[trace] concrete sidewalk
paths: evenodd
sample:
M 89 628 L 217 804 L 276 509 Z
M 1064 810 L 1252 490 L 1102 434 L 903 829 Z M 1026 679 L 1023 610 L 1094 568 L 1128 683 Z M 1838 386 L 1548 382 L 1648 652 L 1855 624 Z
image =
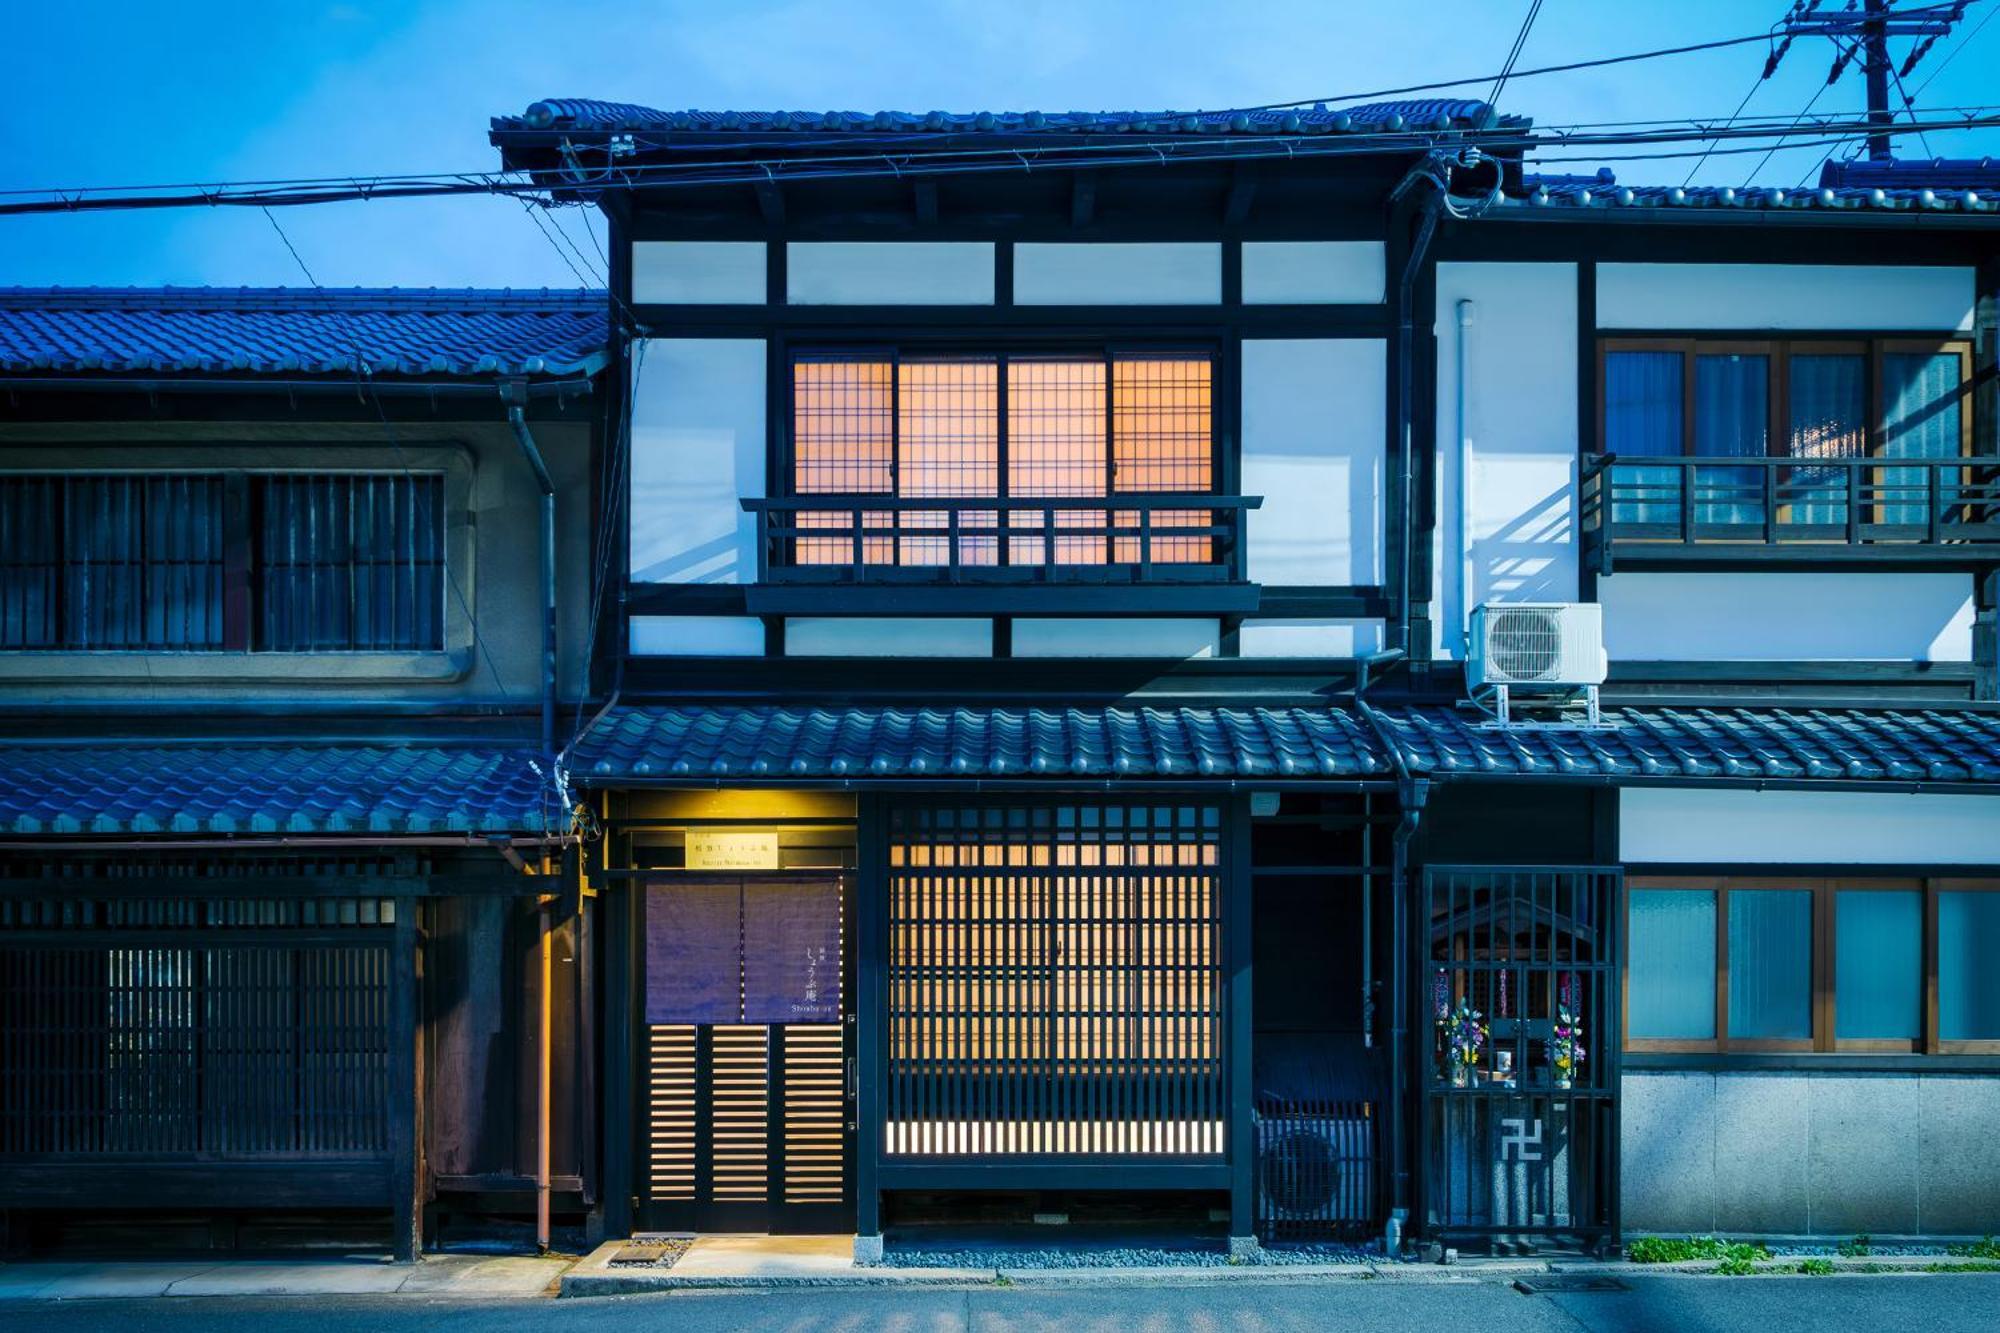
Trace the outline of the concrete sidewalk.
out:
M 144 1297 L 428 1295 L 462 1299 L 520 1299 L 546 1295 L 576 1260 L 566 1256 L 539 1257 L 444 1254 L 407 1266 L 372 1257 L 284 1260 L 199 1259 L 183 1261 L 103 1262 L 36 1262 L 0 1265 L 0 1302 L 134 1298 Z
M 1541 1277 L 1697 1278 L 1716 1274 L 1715 1259 L 1650 1265 L 1572 1258 L 1468 1258 L 1449 1265 L 1375 1260 L 1364 1263 L 1258 1263 L 1140 1267 L 1117 1266 L 936 1268 L 855 1265 L 852 1258 L 852 1236 L 741 1235 L 698 1236 L 670 1267 L 614 1263 L 633 1243 L 609 1241 L 563 1274 L 558 1295 L 567 1298 L 695 1289 L 878 1288 L 977 1286 L 1072 1289 L 1107 1286 L 1283 1284 L 1372 1281 L 1423 1285 L 1510 1282 Z M 1835 1274 L 1931 1276 L 1926 1269 L 1940 1261 L 1930 1257 L 1830 1258 Z M 1758 1263 L 1753 1270 L 1758 1276 L 1799 1276 L 1797 1258 L 1780 1258 Z

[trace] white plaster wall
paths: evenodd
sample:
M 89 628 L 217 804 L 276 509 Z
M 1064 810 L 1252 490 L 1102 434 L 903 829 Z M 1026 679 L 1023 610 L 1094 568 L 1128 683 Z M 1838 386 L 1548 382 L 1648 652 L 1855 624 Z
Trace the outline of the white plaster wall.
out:
M 730 583 L 755 581 L 755 517 L 741 510 L 739 496 L 762 497 L 766 494 L 765 343 L 762 339 L 647 339 L 635 344 L 633 360 L 630 556 L 634 581 L 681 583 Z
M 991 305 L 994 299 L 995 259 L 991 242 L 795 242 L 788 245 L 787 262 L 788 301 L 794 304 Z
M 1215 304 L 1221 301 L 1221 244 L 1196 241 L 1192 243 L 1021 243 L 1014 246 L 1016 305 L 1131 304 Z
M 630 625 L 630 651 L 637 655 L 680 656 L 763 656 L 765 641 L 763 621 L 753 617 L 700 616 L 650 616 L 632 618 Z
M 1962 573 L 1747 573 L 1733 572 L 1624 572 L 1598 580 L 1597 591 L 1603 610 L 1607 652 L 1614 661 L 1874 660 L 1970 662 L 1975 612 L 1972 577 Z
M 766 246 L 764 242 L 640 241 L 632 245 L 632 300 L 639 304 L 764 304 L 767 290 Z
M 952 658 L 990 656 L 992 651 L 992 621 L 978 618 L 800 617 L 785 620 L 785 652 L 787 656 Z
M 1439 520 L 1435 545 L 1435 649 L 1443 658 L 1461 658 L 1466 612 L 1484 602 L 1575 602 L 1579 586 L 1573 517 L 1578 435 L 1576 268 L 1571 263 L 1440 263 L 1437 268 L 1437 391 Z M 1464 412 L 1458 408 L 1458 302 L 1471 301 L 1472 324 L 1466 331 Z M 1470 472 L 1470 500 L 1461 523 L 1462 470 Z M 1470 468 L 1461 469 L 1461 436 L 1470 439 Z
M 1640 263 L 1597 266 L 1597 322 L 1601 329 L 1655 330 L 1659 329 L 1918 330 L 1971 329 L 1976 275 L 1972 267 Z
M 1238 654 L 1245 658 L 1300 657 L 1346 658 L 1379 651 L 1382 646 L 1383 622 L 1379 620 L 1305 620 L 1253 619 L 1242 621 L 1238 633 Z
M 1220 622 L 1212 619 L 1135 618 L 1105 619 L 1019 619 L 1012 623 L 1012 649 L 1014 657 L 1140 657 L 1180 659 L 1215 656 L 1219 650 Z
M 1317 242 L 1244 242 L 1242 246 L 1242 298 L 1245 304 L 1380 303 L 1386 299 L 1384 245 L 1379 241 Z
M 2000 865 L 2000 795 L 1921 794 L 1630 787 L 1619 793 L 1619 856 L 1626 863 L 1730 864 L 1734 863 Z
M 1263 507 L 1248 514 L 1248 577 L 1265 585 L 1372 585 L 1382 581 L 1386 434 L 1386 343 L 1379 339 L 1245 340 L 1242 345 L 1242 493 L 1263 496 Z

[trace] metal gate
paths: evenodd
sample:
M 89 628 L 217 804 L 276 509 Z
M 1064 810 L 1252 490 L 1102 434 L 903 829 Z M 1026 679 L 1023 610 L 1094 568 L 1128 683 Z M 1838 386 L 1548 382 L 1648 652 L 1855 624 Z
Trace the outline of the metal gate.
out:
M 682 874 L 647 885 L 642 1002 L 645 1010 L 639 1124 L 643 1140 L 639 1225 L 654 1230 L 837 1232 L 853 1227 L 853 1086 L 846 976 L 845 884 L 824 876 L 700 877 Z
M 1425 870 L 1420 1011 L 1430 1019 L 1422 1108 L 1427 1232 L 1434 1235 L 1484 1238 L 1501 1245 L 1552 1241 L 1598 1248 L 1618 1234 L 1618 1048 L 1616 1039 L 1619 869 L 1598 867 L 1430 867 Z

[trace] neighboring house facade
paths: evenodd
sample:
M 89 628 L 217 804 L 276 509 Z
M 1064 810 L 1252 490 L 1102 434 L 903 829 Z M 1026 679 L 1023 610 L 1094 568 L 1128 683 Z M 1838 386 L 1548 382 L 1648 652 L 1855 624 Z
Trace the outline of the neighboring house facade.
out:
M 493 122 L 505 163 L 610 219 L 623 602 L 599 635 L 601 712 L 572 747 L 570 774 L 604 821 L 606 1226 L 853 1227 L 866 1256 L 887 1224 L 933 1216 L 983 1192 L 1189 1191 L 1226 1204 L 1231 1243 L 1381 1226 L 1471 1241 L 1612 1244 L 1626 1231 L 1978 1235 L 1995 1225 L 2000 984 L 1987 966 L 2000 906 L 2000 718 L 1994 714 L 1995 472 L 1994 377 L 1999 181 L 1978 164 L 1833 169 L 1820 191 L 1625 190 L 1612 179 L 1524 177 L 1525 122 L 1464 101 L 1284 112 L 1117 115 L 676 112 L 557 100 Z M 1466 700 L 1475 606 L 1571 603 L 1602 619 L 1604 720 L 1498 726 Z M 1478 1047 L 1471 1070 L 1453 1068 L 1451 1036 Z
M 387 1215 L 396 1254 L 414 1256 L 424 1215 L 535 1211 L 538 1165 L 559 1211 L 586 1207 L 588 1123 L 568 1038 L 543 1078 L 543 1012 L 560 1038 L 578 1024 L 579 941 L 566 918 L 543 949 L 573 831 L 538 717 L 544 690 L 539 486 L 509 408 L 553 485 L 562 650 L 556 689 L 576 698 L 586 649 L 595 426 L 605 333 L 601 294 L 168 289 L 5 289 L 0 298 L 0 681 L 6 779 L 0 796 L 0 1212 L 11 1247 L 57 1245 L 131 1222 L 167 1244 L 268 1244 L 311 1212 L 329 1232 L 379 1238 Z

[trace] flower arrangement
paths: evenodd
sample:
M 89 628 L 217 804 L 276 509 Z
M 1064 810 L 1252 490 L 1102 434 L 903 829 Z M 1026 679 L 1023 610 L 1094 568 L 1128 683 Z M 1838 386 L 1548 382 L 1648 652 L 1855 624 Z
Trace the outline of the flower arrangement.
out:
M 1550 1045 L 1550 1059 L 1556 1088 L 1570 1088 L 1588 1052 L 1582 1040 L 1582 1025 L 1578 1012 L 1575 975 L 1566 973 L 1560 986 Z
M 1487 1043 L 1488 1033 L 1483 1014 L 1472 1007 L 1468 999 L 1461 999 L 1455 1008 L 1438 1021 L 1443 1034 L 1445 1061 L 1453 1086 L 1464 1086 L 1469 1082 L 1471 1073 Z

